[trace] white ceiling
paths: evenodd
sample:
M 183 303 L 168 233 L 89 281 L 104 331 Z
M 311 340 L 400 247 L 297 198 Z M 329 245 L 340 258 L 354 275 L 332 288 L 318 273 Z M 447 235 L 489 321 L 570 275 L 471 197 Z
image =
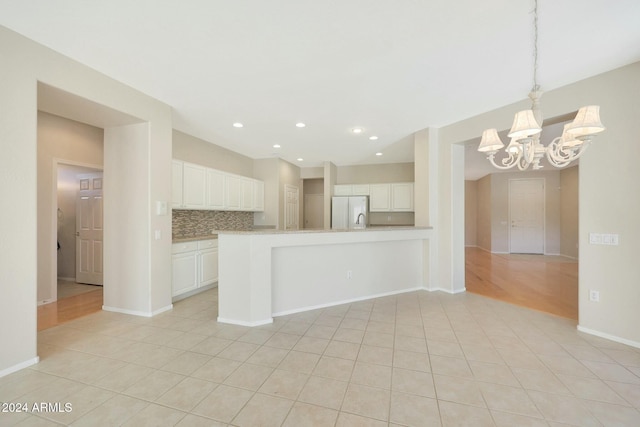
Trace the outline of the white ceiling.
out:
M 323 1 L 297 0 L 189 0 L 177 1 L 161 0 L 0 0 L 0 24 L 108 75 L 174 107 L 174 128 L 253 158 L 277 156 L 301 166 L 316 166 L 328 160 L 338 165 L 414 161 L 410 134 L 425 127 L 440 127 L 525 98 L 532 84 L 533 0 L 401 0 L 337 0 Z M 640 0 L 539 0 L 539 82 L 545 91 L 640 60 Z M 349 130 L 362 126 L 364 133 L 356 136 Z M 233 128 L 233 122 L 243 122 L 243 129 Z M 300 121 L 308 125 L 304 129 L 294 127 Z M 376 142 L 367 139 L 373 135 L 380 137 Z

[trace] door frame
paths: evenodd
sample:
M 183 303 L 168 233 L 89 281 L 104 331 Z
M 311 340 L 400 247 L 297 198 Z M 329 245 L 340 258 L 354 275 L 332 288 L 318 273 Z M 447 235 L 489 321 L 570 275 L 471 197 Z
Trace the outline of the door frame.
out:
M 54 157 L 52 161 L 53 162 L 52 173 L 53 175 L 51 193 L 52 201 L 52 210 L 50 215 L 51 221 L 51 234 L 49 237 L 51 252 L 51 272 L 50 281 L 52 300 L 38 301 L 38 305 L 40 305 L 56 301 L 58 300 L 57 291 L 57 277 L 58 273 L 57 256 L 57 224 L 58 218 L 57 214 L 58 204 L 57 196 L 58 170 L 59 165 L 66 165 L 84 167 L 99 170 L 104 172 L 104 166 Z
M 527 178 L 510 178 L 508 184 L 508 247 L 509 253 L 512 253 L 511 240 L 512 227 L 511 226 L 512 221 L 511 202 L 511 197 L 512 181 L 542 181 L 542 208 L 543 212 L 542 217 L 542 255 L 546 254 L 546 189 L 547 189 L 545 177 L 529 177 Z

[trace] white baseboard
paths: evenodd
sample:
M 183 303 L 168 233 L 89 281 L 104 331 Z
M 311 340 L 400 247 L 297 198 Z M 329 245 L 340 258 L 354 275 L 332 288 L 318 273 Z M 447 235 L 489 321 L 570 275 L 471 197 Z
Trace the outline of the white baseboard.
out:
M 39 357 L 37 356 L 33 358 L 20 363 L 5 369 L 1 370 L 0 371 L 0 378 L 1 378 L 10 374 L 18 371 L 33 365 L 39 363 Z
M 464 288 L 457 290 L 453 290 L 453 291 L 449 289 L 435 287 L 433 288 L 421 288 L 423 289 L 430 292 L 440 291 L 443 292 L 450 294 L 456 294 L 466 292 L 466 288 Z
M 272 313 L 272 316 L 277 317 L 318 309 L 330 307 L 338 305 L 347 304 L 362 301 L 405 293 L 416 291 L 424 289 L 423 287 L 419 286 L 418 287 L 388 292 L 377 294 L 361 297 L 338 301 L 322 304 L 310 306 L 289 310 L 281 311 L 283 312 Z
M 253 322 L 237 321 L 239 320 L 228 319 L 220 317 L 218 317 L 217 320 L 218 322 L 223 323 L 237 325 L 242 326 L 253 327 L 260 326 L 273 323 L 273 318 L 257 321 Z
M 631 346 L 636 348 L 640 348 L 640 342 L 638 342 L 619 337 L 602 332 L 583 327 L 578 324 L 577 329 L 581 332 L 585 333 L 603 338 L 616 342 Z
M 145 312 L 141 311 L 124 309 L 102 305 L 102 310 L 119 313 L 138 316 L 145 317 L 152 317 L 156 315 L 172 309 L 173 305 L 171 304 L 167 306 L 159 309 L 152 312 Z
M 59 280 L 67 281 L 76 282 L 76 277 L 57 277 L 58 281 Z

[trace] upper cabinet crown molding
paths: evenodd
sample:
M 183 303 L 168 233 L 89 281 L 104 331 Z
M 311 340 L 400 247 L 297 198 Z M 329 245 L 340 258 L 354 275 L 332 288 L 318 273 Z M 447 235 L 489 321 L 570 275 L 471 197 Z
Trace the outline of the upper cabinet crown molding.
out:
M 262 181 L 229 173 L 174 159 L 172 163 L 172 207 L 178 209 L 219 210 L 242 211 L 264 211 L 264 185 Z

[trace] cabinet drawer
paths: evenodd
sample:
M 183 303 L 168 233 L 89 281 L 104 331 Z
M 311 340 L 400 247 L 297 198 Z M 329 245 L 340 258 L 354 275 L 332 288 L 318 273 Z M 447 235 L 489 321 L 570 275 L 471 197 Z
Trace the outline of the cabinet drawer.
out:
M 196 251 L 198 248 L 198 242 L 196 241 L 193 241 L 189 242 L 185 242 L 172 244 L 172 254 L 184 253 L 185 252 Z
M 207 240 L 199 241 L 197 243 L 197 248 L 200 250 L 204 249 L 217 248 L 218 246 L 218 240 L 216 239 L 211 239 Z

